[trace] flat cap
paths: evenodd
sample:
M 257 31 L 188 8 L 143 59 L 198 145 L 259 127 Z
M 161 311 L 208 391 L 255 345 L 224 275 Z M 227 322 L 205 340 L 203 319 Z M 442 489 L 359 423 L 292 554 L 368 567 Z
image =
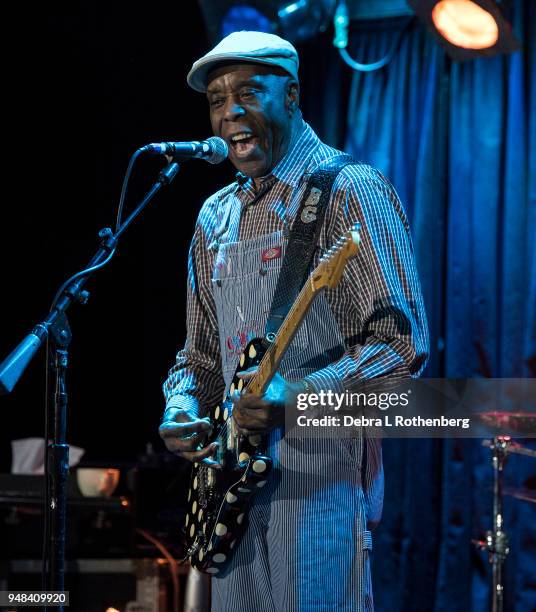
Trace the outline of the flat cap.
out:
M 188 84 L 196 91 L 205 92 L 207 88 L 207 77 L 209 72 L 219 64 L 234 61 L 276 66 L 284 70 L 298 81 L 298 73 L 299 61 L 297 52 L 292 44 L 277 35 L 253 31 L 241 31 L 232 33 L 226 37 L 214 48 L 194 63 L 187 77 Z

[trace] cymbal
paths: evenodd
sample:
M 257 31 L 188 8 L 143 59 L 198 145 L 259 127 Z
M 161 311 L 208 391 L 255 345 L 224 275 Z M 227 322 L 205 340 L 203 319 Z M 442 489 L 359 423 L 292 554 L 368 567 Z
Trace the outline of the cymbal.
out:
M 520 489 L 515 488 L 512 487 L 504 489 L 504 494 L 521 500 L 536 504 L 536 490 L 524 488 Z
M 536 413 L 518 412 L 494 411 L 473 414 L 474 418 L 478 419 L 487 425 L 496 428 L 501 428 L 506 430 L 510 430 L 527 432 L 528 429 L 530 433 L 536 434 Z
M 536 450 L 525 447 L 518 443 L 512 441 L 508 439 L 508 442 L 505 447 L 505 453 L 514 453 L 536 458 Z M 493 441 L 489 440 L 483 440 L 482 443 L 483 446 L 490 447 L 493 445 Z M 507 435 L 506 438 L 509 438 Z

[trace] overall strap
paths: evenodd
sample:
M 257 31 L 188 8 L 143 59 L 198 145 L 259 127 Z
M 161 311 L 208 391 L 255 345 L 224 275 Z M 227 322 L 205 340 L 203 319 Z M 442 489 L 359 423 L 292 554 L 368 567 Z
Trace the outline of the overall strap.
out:
M 314 251 L 316 246 L 335 179 L 341 170 L 347 165 L 357 162 L 348 155 L 340 155 L 329 160 L 316 169 L 308 180 L 307 186 L 292 226 L 286 251 L 279 276 L 265 330 L 265 335 L 269 342 L 273 340 L 281 324 L 292 306 L 307 278 Z

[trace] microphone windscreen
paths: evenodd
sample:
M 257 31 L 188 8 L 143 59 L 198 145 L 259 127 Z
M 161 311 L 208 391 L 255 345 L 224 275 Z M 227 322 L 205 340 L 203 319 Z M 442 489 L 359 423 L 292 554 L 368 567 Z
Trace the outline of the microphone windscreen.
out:
M 222 138 L 218 137 L 210 137 L 205 141 L 210 144 L 212 151 L 209 155 L 205 157 L 206 161 L 212 164 L 218 164 L 225 160 L 228 156 L 228 145 Z

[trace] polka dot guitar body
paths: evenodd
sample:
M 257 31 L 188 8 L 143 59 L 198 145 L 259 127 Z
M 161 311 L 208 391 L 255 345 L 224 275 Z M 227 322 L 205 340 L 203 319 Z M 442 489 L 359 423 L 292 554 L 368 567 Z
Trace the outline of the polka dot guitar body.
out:
M 221 573 L 231 557 L 247 524 L 247 513 L 256 492 L 266 485 L 272 466 L 272 460 L 265 455 L 266 436 L 239 436 L 232 417 L 232 404 L 231 397 L 235 392 L 250 393 L 260 396 L 265 392 L 309 307 L 317 294 L 325 288 L 334 288 L 340 281 L 347 259 L 355 255 L 359 241 L 357 224 L 326 253 L 310 276 L 280 327 L 276 336 L 268 339 L 254 339 L 248 343 L 240 357 L 238 366 L 229 389 L 222 404 L 212 409 L 210 416 L 213 426 L 212 431 L 205 444 L 218 442 L 219 446 L 216 458 L 223 468 L 216 470 L 203 461 L 193 464 L 184 529 L 187 556 L 194 567 L 203 572 L 214 575 Z M 254 366 L 257 373 L 246 383 L 236 375 Z
M 236 390 L 243 391 L 245 387 L 244 381 L 236 376 L 240 372 L 259 365 L 268 345 L 264 339 L 253 339 L 246 347 L 223 403 L 212 410 L 211 417 L 213 428 L 207 444 L 218 441 L 219 447 L 216 459 L 223 465 L 223 470 L 215 470 L 202 462 L 194 464 L 188 496 L 188 508 L 184 525 L 187 554 L 192 565 L 200 571 L 210 574 L 218 574 L 230 559 L 247 522 L 247 512 L 255 492 L 265 485 L 272 466 L 272 460 L 264 454 L 265 437 L 259 435 L 246 437 L 237 435 L 232 417 L 232 402 L 230 398 Z

